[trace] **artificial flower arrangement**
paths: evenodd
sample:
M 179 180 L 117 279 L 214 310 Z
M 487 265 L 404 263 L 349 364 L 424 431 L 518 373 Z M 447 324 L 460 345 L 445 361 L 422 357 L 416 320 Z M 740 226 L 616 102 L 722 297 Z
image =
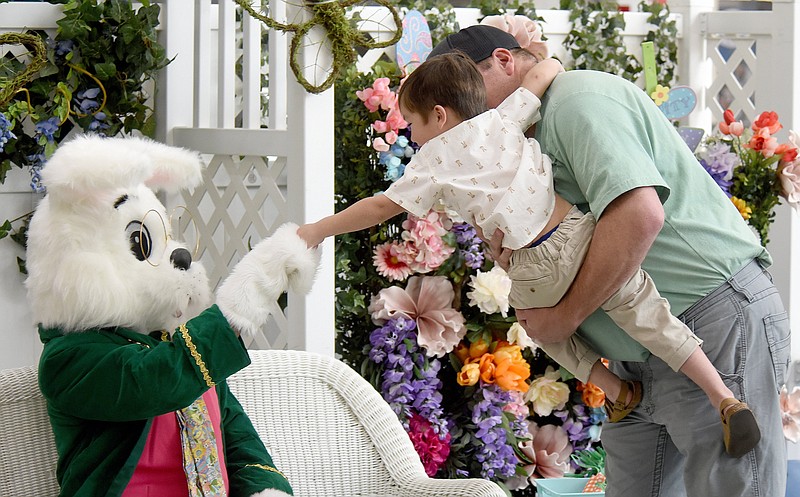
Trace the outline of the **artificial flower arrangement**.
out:
M 582 385 L 533 344 L 508 310 L 509 277 L 488 259 L 474 228 L 444 209 L 435 209 L 422 218 L 404 214 L 371 230 L 337 237 L 337 351 L 381 392 L 409 434 L 428 475 L 442 477 L 482 477 L 499 483 L 518 496 L 534 494 L 533 480 L 592 472 L 581 461 L 580 454 L 597 448 L 605 415 L 603 392 L 593 385 Z M 337 112 L 337 210 L 367 195 L 378 194 L 399 177 L 416 150 L 398 107 L 395 90 L 404 76 L 396 64 L 382 60 L 366 75 L 351 69 L 335 84 Z
M 729 197 L 744 218 L 753 228 L 760 238 L 763 245 L 767 245 L 769 228 L 774 219 L 774 208 L 784 199 L 794 208 L 800 207 L 800 161 L 797 156 L 800 138 L 796 132 L 790 130 L 789 143 L 780 143 L 774 135 L 783 127 L 776 112 L 763 111 L 748 130 L 741 120 L 736 120 L 732 111 L 728 109 L 724 113 L 724 120 L 718 124 L 718 132 L 706 137 L 696 153 L 701 164 Z
M 780 395 L 780 403 L 782 418 L 782 425 L 784 434 L 786 439 L 794 443 L 800 443 L 800 385 L 796 385 L 790 390 L 784 385 L 781 390 Z

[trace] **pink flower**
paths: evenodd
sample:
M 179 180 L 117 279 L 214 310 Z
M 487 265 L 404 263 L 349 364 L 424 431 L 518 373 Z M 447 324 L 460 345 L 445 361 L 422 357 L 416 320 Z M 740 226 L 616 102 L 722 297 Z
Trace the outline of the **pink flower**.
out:
M 381 152 L 385 152 L 389 150 L 390 148 L 389 144 L 386 143 L 383 138 L 379 137 L 373 140 L 372 145 L 375 150 Z
M 782 416 L 783 431 L 786 439 L 796 444 L 800 439 L 800 386 L 795 386 L 790 394 L 784 385 L 781 390 L 780 395 L 780 405 Z
M 398 135 L 395 131 L 394 132 L 393 130 L 386 133 L 385 138 L 386 142 L 390 145 L 395 143 L 397 141 Z
M 541 60 L 548 56 L 548 49 L 546 43 L 542 41 L 542 33 L 538 24 L 526 16 L 505 14 L 507 15 L 486 16 L 480 23 L 498 28 L 511 34 L 515 38 L 522 48 L 527 50 Z
M 405 290 L 396 286 L 384 288 L 374 297 L 368 309 L 374 322 L 379 325 L 396 316 L 402 316 L 416 321 L 418 332 L 418 343 L 425 348 L 428 356 L 441 357 L 450 352 L 466 334 L 465 319 L 461 313 L 451 307 L 455 294 L 451 282 L 444 276 L 427 277 L 421 276 L 414 276 L 409 279 Z
M 793 208 L 800 209 L 800 161 L 794 161 L 785 165 L 779 169 L 779 178 L 781 185 L 781 194 Z
M 455 250 L 455 248 L 447 244 L 442 237 L 448 233 L 442 223 L 440 214 L 432 210 L 424 219 L 409 215 L 402 225 L 405 231 L 400 235 L 404 242 L 404 251 L 408 258 L 407 262 L 415 272 L 426 273 L 437 268 L 446 261 Z
M 510 412 L 520 419 L 526 419 L 530 414 L 530 409 L 525 401 L 523 392 L 515 390 L 509 390 L 508 393 L 512 400 L 501 409 L 505 412 Z
M 401 254 L 402 246 L 395 242 L 388 242 L 376 247 L 374 253 L 373 260 L 379 274 L 391 281 L 402 281 L 412 274 L 412 270 L 405 261 L 404 254 Z
M 451 435 L 447 433 L 442 437 L 433 430 L 430 423 L 416 412 L 410 417 L 408 433 L 411 440 L 418 454 L 428 476 L 433 477 L 445 463 L 450 452 L 450 445 Z
M 761 153 L 765 158 L 773 157 L 778 146 L 778 142 L 776 138 L 770 135 L 768 128 L 759 128 L 754 134 L 749 143 L 745 145 L 745 147 Z
M 399 109 L 395 105 L 388 113 L 386 118 L 386 122 L 389 128 L 395 132 L 401 129 L 407 128 L 408 124 L 404 119 Z
M 744 124 L 740 121 L 735 121 L 729 124 L 722 122 L 719 123 L 719 129 L 723 134 L 737 136 L 741 136 L 744 130 Z
M 719 129 L 723 134 L 728 135 L 741 136 L 744 130 L 744 124 L 740 121 L 736 121 L 732 110 L 726 109 L 723 114 L 724 121 L 719 123 Z
M 530 423 L 529 428 L 531 439 L 519 443 L 518 447 L 523 454 L 531 463 L 522 465 L 530 480 L 541 478 L 561 478 L 569 469 L 570 456 L 573 450 L 565 430 L 560 426 L 549 424 L 540 427 L 534 423 Z
M 387 110 L 393 108 L 396 102 L 396 94 L 389 89 L 390 78 L 378 78 L 373 82 L 373 86 L 360 91 L 356 91 L 357 96 L 364 104 L 370 112 L 376 112 L 380 108 Z
M 376 120 L 377 121 L 373 122 L 372 127 L 377 133 L 385 133 L 390 130 L 388 123 L 384 121 Z

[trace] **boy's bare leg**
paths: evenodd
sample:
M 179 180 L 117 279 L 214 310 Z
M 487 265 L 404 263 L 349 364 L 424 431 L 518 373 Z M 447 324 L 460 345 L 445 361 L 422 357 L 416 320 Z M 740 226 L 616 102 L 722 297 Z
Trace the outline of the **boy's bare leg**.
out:
M 716 369 L 705 354 L 700 347 L 697 347 L 680 369 L 680 372 L 684 374 L 702 389 L 709 399 L 712 405 L 715 409 L 719 409 L 721 403 L 724 399 L 735 397 L 733 393 L 724 383 Z

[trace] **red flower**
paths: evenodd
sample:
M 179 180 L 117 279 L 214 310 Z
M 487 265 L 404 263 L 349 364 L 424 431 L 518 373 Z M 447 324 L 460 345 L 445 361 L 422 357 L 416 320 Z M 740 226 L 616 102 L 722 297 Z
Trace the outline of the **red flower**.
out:
M 432 428 L 430 423 L 416 412 L 409 420 L 409 428 L 408 433 L 414 447 L 419 455 L 427 475 L 431 477 L 435 476 L 446 460 L 450 452 L 450 442 L 451 436 L 448 432 L 441 438 Z
M 757 120 L 753 124 L 753 130 L 758 131 L 765 128 L 768 129 L 770 135 L 774 134 L 784 127 L 779 122 L 777 112 L 766 111 L 761 113 Z
M 735 121 L 735 118 L 732 110 L 728 109 L 727 108 L 724 112 L 723 117 L 726 124 L 729 125 Z
M 798 150 L 795 146 L 788 144 L 780 144 L 775 150 L 775 154 L 782 154 L 781 161 L 783 163 L 789 163 L 795 161 L 798 155 Z

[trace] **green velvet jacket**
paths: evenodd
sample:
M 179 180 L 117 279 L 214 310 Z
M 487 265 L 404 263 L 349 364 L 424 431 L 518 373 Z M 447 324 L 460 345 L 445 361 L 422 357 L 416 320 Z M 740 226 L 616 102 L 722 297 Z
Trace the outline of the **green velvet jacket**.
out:
M 121 495 L 132 475 L 144 447 L 152 420 L 156 416 L 186 407 L 211 387 L 216 387 L 222 416 L 222 433 L 231 497 L 246 497 L 271 487 L 292 493 L 289 483 L 275 467 L 269 454 L 242 408 L 225 383 L 225 379 L 251 362 L 246 349 L 217 307 L 213 306 L 175 332 L 172 341 L 161 341 L 161 331 L 147 336 L 125 328 L 108 328 L 66 333 L 58 329 L 39 329 L 44 348 L 39 365 L 39 384 L 46 400 L 59 458 L 57 472 L 62 497 L 117 497 Z

